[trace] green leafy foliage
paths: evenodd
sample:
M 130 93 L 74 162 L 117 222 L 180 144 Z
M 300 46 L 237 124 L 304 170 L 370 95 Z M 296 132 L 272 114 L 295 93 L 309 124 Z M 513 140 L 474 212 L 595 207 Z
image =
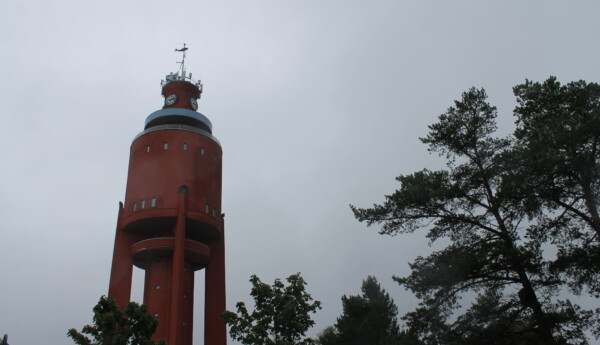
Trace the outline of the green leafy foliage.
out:
M 313 344 L 312 339 L 304 337 L 307 330 L 315 324 L 311 318 L 310 314 L 321 308 L 321 303 L 313 300 L 310 294 L 305 291 L 306 282 L 298 273 L 287 277 L 287 287 L 280 279 L 276 279 L 272 285 L 263 283 L 256 275 L 252 275 L 250 280 L 252 284 L 251 295 L 253 297 L 255 306 L 253 311 L 249 313 L 244 302 L 237 302 L 236 307 L 237 313 L 228 311 L 223 314 L 224 321 L 230 328 L 229 332 L 231 337 L 243 344 L 252 345 L 288 345 Z
M 351 207 L 357 219 L 371 225 L 381 225 L 380 233 L 390 235 L 421 231 L 433 242 L 441 240 L 447 246 L 425 257 L 419 257 L 410 265 L 412 272 L 408 277 L 393 277 L 396 281 L 410 290 L 422 300 L 418 308 L 404 316 L 408 328 L 428 344 L 539 344 L 586 343 L 585 332 L 591 325 L 592 314 L 567 301 L 560 301 L 556 297 L 564 282 L 551 267 L 553 263 L 542 255 L 542 246 L 551 236 L 545 220 L 552 215 L 552 211 L 540 208 L 545 203 L 534 196 L 525 202 L 531 192 L 516 185 L 528 173 L 516 151 L 525 152 L 511 138 L 495 138 L 497 110 L 486 102 L 485 90 L 472 88 L 441 115 L 438 122 L 430 126 L 428 135 L 420 140 L 429 146 L 429 150 L 446 158 L 448 168 L 440 171 L 421 170 L 412 174 L 399 176 L 400 187 L 381 204 L 368 208 Z M 464 296 L 475 297 L 475 301 L 462 306 L 461 300 Z M 562 225 L 574 227 L 574 222 L 566 221 Z
M 337 318 L 336 324 L 323 330 L 319 335 L 319 344 L 324 345 L 358 345 L 362 344 L 381 345 L 406 345 L 419 344 L 417 339 L 399 331 L 397 320 L 397 308 L 393 301 L 373 276 L 369 276 L 362 283 L 362 295 L 354 296 L 342 296 L 343 314 Z
M 148 312 L 147 307 L 133 302 L 128 303 L 124 311 L 121 311 L 117 305 L 112 299 L 102 296 L 97 304 L 93 309 L 94 314 L 93 319 L 93 325 L 85 325 L 80 333 L 75 329 L 71 329 L 66 333 L 77 345 L 166 345 L 165 341 L 154 342 L 150 339 L 156 330 L 158 323 Z M 87 335 L 91 336 L 91 340 Z

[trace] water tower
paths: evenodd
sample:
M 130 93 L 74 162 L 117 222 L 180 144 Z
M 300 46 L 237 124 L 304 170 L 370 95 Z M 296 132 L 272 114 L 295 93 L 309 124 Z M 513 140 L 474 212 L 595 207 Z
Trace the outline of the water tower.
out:
M 191 345 L 193 332 L 194 273 L 199 270 L 205 270 L 204 322 L 205 345 L 226 345 L 226 329 L 220 316 L 225 310 L 225 277 L 224 222 L 221 209 L 222 149 L 220 143 L 212 134 L 212 125 L 209 119 L 197 111 L 203 85 L 193 80 L 185 69 L 185 55 L 187 47 L 178 50 L 184 54 L 178 73 L 171 73 L 161 82 L 164 105 L 162 109 L 154 112 L 146 118 L 144 130 L 135 137 L 131 145 L 125 200 L 120 204 L 108 296 L 116 300 L 122 308 L 130 301 L 133 265 L 145 271 L 144 295 L 143 301 L 159 322 L 155 340 L 166 339 L 169 345 Z

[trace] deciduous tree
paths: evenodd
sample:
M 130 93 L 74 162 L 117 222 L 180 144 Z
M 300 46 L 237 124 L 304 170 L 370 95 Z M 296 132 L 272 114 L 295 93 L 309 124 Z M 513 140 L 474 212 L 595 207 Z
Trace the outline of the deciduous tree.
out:
M 158 322 L 153 316 L 149 314 L 146 306 L 131 302 L 126 306 L 124 311 L 120 310 L 116 303 L 112 299 L 102 296 L 97 304 L 93 309 L 94 314 L 93 319 L 93 325 L 85 325 L 80 333 L 75 329 L 71 329 L 66 333 L 77 345 L 166 345 L 165 341 L 154 342 L 150 339 L 156 330 Z M 86 336 L 87 335 L 91 336 L 91 339 Z
M 250 280 L 252 284 L 251 295 L 254 300 L 254 310 L 249 313 L 244 302 L 237 302 L 236 307 L 236 313 L 228 311 L 223 314 L 224 321 L 230 328 L 229 332 L 232 338 L 246 345 L 288 345 L 313 344 L 312 339 L 304 337 L 307 330 L 315 324 L 311 318 L 310 314 L 321 308 L 321 303 L 313 300 L 310 294 L 305 291 L 306 282 L 298 273 L 287 277 L 287 287 L 280 279 L 276 279 L 272 285 L 263 283 L 256 275 L 252 275 Z

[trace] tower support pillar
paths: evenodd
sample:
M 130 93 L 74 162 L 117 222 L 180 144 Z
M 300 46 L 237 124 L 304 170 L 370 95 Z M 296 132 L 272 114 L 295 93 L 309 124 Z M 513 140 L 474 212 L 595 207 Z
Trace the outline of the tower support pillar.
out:
M 225 281 L 225 250 L 224 241 L 225 233 L 223 224 L 220 238 L 212 243 L 211 247 L 211 260 L 206 268 L 205 287 L 205 345 L 227 345 L 226 327 L 220 315 L 226 310 Z
M 185 242 L 187 202 L 187 186 L 181 186 L 179 192 L 178 216 L 174 232 L 174 248 L 172 260 L 171 294 L 170 299 L 170 304 L 168 342 L 170 344 L 180 344 L 179 339 L 181 335 L 182 322 L 181 315 L 183 300 L 184 275 L 185 257 Z
M 119 307 L 123 310 L 130 301 L 133 267 L 133 262 L 130 253 L 130 248 L 133 243 L 133 236 L 121 230 L 121 226 L 123 215 L 123 204 L 120 202 L 115 238 L 114 249 L 109 286 L 108 297 L 114 299 Z

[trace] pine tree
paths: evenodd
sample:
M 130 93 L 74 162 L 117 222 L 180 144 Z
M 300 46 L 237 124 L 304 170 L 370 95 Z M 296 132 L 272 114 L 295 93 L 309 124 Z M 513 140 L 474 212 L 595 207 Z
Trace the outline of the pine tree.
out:
M 511 152 L 514 175 L 505 185 L 525 207 L 528 213 L 540 221 L 536 235 L 548 240 L 559 247 L 559 256 L 553 267 L 571 277 L 570 286 L 577 292 L 585 289 L 600 298 L 600 101 L 600 85 L 579 80 L 562 86 L 553 76 L 542 83 L 528 81 L 513 88 L 518 104 L 514 113 L 517 118 L 515 134 L 516 142 Z
M 422 300 L 418 308 L 404 316 L 410 330 L 419 335 L 428 344 L 462 344 L 466 338 L 481 342 L 483 338 L 498 344 L 504 339 L 510 339 L 515 343 L 561 344 L 568 341 L 585 342 L 584 330 L 589 326 L 590 313 L 567 301 L 558 301 L 554 297 L 564 283 L 549 269 L 550 263 L 542 254 L 542 245 L 547 239 L 537 235 L 539 229 L 532 224 L 523 203 L 515 202 L 515 196 L 511 188 L 504 188 L 507 179 L 514 179 L 511 151 L 513 142 L 508 139 L 495 137 L 497 110 L 486 101 L 487 96 L 484 90 L 473 88 L 462 94 L 462 99 L 440 116 L 438 122 L 430 126 L 428 135 L 420 140 L 429 146 L 429 150 L 447 158 L 447 169 L 436 171 L 424 169 L 415 173 L 398 177 L 400 188 L 387 197 L 385 202 L 367 209 L 351 206 L 356 218 L 370 225 L 382 224 L 380 233 L 391 235 L 424 231 L 432 242 L 443 239 L 445 247 L 425 257 L 418 256 L 411 266 L 412 273 L 406 277 L 395 277 L 396 281 L 410 290 Z M 459 301 L 466 294 L 475 294 L 476 300 L 471 305 L 461 306 Z M 505 329 L 502 340 L 493 334 L 500 329 Z M 465 320 L 478 324 L 475 329 Z
M 337 320 L 336 324 L 323 330 L 319 335 L 319 342 L 323 345 L 359 345 L 364 344 L 379 345 L 412 344 L 407 341 L 409 337 L 399 331 L 397 319 L 397 308 L 390 296 L 380 285 L 375 277 L 369 276 L 362 282 L 362 295 L 350 296 L 342 296 L 343 313 Z

